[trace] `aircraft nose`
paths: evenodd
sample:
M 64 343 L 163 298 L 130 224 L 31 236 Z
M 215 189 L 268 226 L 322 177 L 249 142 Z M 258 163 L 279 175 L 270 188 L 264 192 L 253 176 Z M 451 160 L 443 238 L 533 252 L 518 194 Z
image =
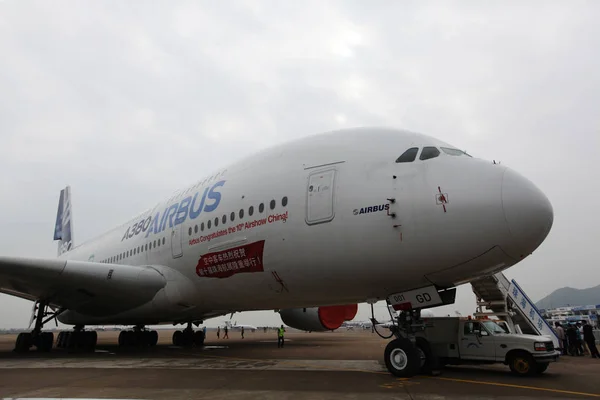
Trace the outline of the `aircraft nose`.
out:
M 510 255 L 518 259 L 524 258 L 533 252 L 545 239 L 549 233 L 553 223 L 553 209 L 550 202 L 543 192 L 530 181 L 514 171 L 506 169 L 502 181 L 502 205 L 504 214 L 512 239 L 512 245 L 505 249 Z

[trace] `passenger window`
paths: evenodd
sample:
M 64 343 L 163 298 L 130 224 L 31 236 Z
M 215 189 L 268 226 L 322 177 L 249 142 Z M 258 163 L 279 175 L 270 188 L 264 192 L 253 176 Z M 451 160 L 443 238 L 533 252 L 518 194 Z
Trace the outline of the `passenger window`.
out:
M 153 243 L 155 245 L 152 247 L 156 248 L 156 241 L 155 239 Z
M 163 236 L 162 241 L 163 246 L 165 243 L 165 239 Z
M 235 219 L 235 212 L 231 212 L 230 216 L 230 220 L 232 223 Z
M 425 160 L 437 157 L 440 155 L 440 151 L 435 147 L 427 146 L 429 147 L 424 147 L 420 155 L 419 159 L 421 160 Z
M 264 205 L 262 202 L 259 206 L 259 213 L 262 213 L 264 210 Z
M 418 152 L 418 147 L 412 147 L 414 148 L 410 148 L 403 153 L 396 161 L 396 163 L 398 163 L 413 162 L 416 158 L 416 156 Z
M 242 219 L 243 219 L 244 215 L 244 209 L 240 209 L 239 214 L 239 218 Z
M 248 214 L 249 212 L 249 216 L 252 216 L 253 214 L 254 209 L 253 206 L 250 206 L 249 209 Z
M 192 234 L 192 227 L 189 227 L 188 233 L 190 237 Z
M 226 217 L 226 215 L 223 215 L 222 218 L 222 223 L 225 224 L 227 220 Z
M 211 229 L 211 220 L 208 220 L 207 223 L 207 229 Z
M 204 222 L 202 222 L 200 226 L 200 230 L 203 231 L 204 231 Z
M 195 225 L 194 230 L 194 231 L 197 235 L 198 231 L 198 225 Z
M 215 217 L 214 222 L 214 226 L 217 227 L 219 223 L 219 221 L 218 217 Z
M 271 200 L 270 203 L 270 209 L 273 210 L 275 208 L 276 204 L 275 200 Z
M 285 197 L 283 197 L 281 203 L 283 207 L 286 207 L 288 202 L 288 200 L 287 196 Z

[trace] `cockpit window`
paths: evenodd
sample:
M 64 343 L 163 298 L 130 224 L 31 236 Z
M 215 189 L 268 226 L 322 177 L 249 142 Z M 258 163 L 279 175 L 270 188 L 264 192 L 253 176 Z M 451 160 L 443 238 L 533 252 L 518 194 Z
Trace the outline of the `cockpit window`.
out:
M 419 158 L 421 160 L 425 160 L 437 157 L 440 155 L 440 151 L 435 147 L 431 147 L 427 146 L 429 147 L 424 147 Z
M 412 162 L 415 160 L 419 149 L 416 146 L 405 151 L 396 161 L 396 163 L 399 163 Z
M 469 155 L 465 152 L 461 150 L 455 149 L 454 148 L 440 147 L 443 152 L 449 155 L 454 156 L 461 156 L 465 155 L 469 157 L 472 157 Z

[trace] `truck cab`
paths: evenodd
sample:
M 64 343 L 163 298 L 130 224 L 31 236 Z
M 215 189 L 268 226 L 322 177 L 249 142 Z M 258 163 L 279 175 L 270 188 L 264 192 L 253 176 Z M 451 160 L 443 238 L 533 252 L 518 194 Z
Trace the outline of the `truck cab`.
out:
M 512 372 L 519 375 L 528 375 L 545 372 L 550 362 L 558 360 L 560 352 L 555 350 L 551 338 L 543 336 L 516 334 L 510 334 L 494 321 L 489 319 L 475 319 L 455 317 L 425 318 L 425 329 L 417 335 L 417 345 L 425 355 L 427 359 L 435 359 L 441 365 L 503 363 L 509 366 Z

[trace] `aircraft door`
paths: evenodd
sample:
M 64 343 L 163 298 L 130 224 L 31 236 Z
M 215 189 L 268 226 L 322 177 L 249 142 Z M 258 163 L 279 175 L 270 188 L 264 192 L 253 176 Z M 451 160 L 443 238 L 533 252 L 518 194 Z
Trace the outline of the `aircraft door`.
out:
M 181 257 L 183 253 L 182 244 L 183 236 L 182 232 L 183 228 L 183 224 L 180 224 L 173 227 L 171 233 L 171 244 L 172 254 L 173 258 L 177 258 Z
M 335 183 L 336 169 L 329 169 L 309 173 L 307 188 L 306 219 L 306 224 L 311 225 L 333 221 L 335 215 L 334 209 L 335 193 Z

